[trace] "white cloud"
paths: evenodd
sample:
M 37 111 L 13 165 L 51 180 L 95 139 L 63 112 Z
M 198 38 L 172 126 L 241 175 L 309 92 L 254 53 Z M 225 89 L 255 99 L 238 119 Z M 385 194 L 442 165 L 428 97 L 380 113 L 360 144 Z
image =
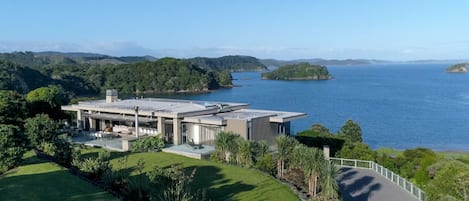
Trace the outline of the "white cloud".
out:
M 253 47 L 239 47 L 231 45 L 218 47 L 168 48 L 158 48 L 152 49 L 130 41 L 98 42 L 74 43 L 35 42 L 0 41 L 0 52 L 25 51 L 50 51 L 73 52 L 85 52 L 98 53 L 116 56 L 138 56 L 149 55 L 157 57 L 172 57 L 185 58 L 201 56 L 202 57 L 218 57 L 228 55 L 247 55 L 262 58 L 289 59 L 315 58 L 336 59 L 373 59 L 396 60 L 440 59 L 464 59 L 469 57 L 466 53 L 467 48 L 453 47 L 450 51 L 443 48 L 434 48 L 412 47 L 390 49 L 382 48 L 339 48 L 325 47 L 321 48 L 307 47 L 271 47 L 267 46 Z
M 67 43 L 45 42 L 33 42 L 4 41 L 0 41 L 0 52 L 27 51 L 39 52 L 40 51 L 50 51 L 73 52 L 86 52 L 106 54 L 116 56 L 128 56 L 151 55 L 154 53 L 152 50 L 139 45 L 137 43 L 125 41 L 112 42 L 82 43 Z

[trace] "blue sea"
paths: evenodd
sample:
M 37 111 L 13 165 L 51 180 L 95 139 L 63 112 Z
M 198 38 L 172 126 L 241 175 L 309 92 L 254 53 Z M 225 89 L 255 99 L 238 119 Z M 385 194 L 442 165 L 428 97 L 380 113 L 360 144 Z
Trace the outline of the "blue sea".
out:
M 347 119 L 352 119 L 360 124 L 365 142 L 369 144 L 374 148 L 387 147 L 402 149 L 420 147 L 428 147 L 436 150 L 469 151 L 469 74 L 453 74 L 445 73 L 445 68 L 450 64 L 392 64 L 394 65 L 331 66 L 327 67 L 335 79 L 322 81 L 285 81 L 261 80 L 259 72 L 232 73 L 236 87 L 229 89 L 224 89 L 205 94 L 196 94 L 176 95 L 171 98 L 217 101 L 244 102 L 251 104 L 251 108 L 303 112 L 309 115 L 304 119 L 292 122 L 294 133 L 307 129 L 314 123 L 321 123 L 327 127 L 333 132 L 337 132 Z

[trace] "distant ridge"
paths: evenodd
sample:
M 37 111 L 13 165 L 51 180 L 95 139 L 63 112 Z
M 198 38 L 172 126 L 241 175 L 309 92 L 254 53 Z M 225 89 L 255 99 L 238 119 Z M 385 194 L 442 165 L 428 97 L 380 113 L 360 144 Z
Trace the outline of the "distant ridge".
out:
M 440 64 L 457 63 L 461 63 L 467 60 L 430 60 L 432 59 L 424 60 L 418 60 L 396 61 L 385 60 L 367 59 L 345 59 L 341 60 L 335 59 L 328 59 L 314 58 L 312 59 L 304 59 L 288 60 L 266 59 L 259 59 L 263 64 L 269 67 L 277 67 L 287 65 L 303 63 L 307 63 L 315 65 L 359 65 L 382 64 Z

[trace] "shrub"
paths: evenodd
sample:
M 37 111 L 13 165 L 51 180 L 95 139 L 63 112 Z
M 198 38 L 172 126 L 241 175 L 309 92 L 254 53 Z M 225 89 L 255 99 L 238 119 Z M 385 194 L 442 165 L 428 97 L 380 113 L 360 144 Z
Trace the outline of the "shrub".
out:
M 0 174 L 17 165 L 25 151 L 24 147 L 21 142 L 21 136 L 18 131 L 17 127 L 9 125 L 0 125 Z
M 145 163 L 144 159 L 140 158 L 137 163 L 136 172 L 137 170 L 137 175 L 127 180 L 127 184 L 126 188 L 123 193 L 124 193 L 124 195 L 127 200 L 134 200 L 145 201 L 150 200 L 150 194 L 151 188 L 149 180 L 145 175 L 143 170 L 144 170 Z M 154 200 L 161 200 L 159 199 L 151 199 Z
M 275 174 L 275 166 L 276 162 L 273 159 L 272 155 L 270 154 L 266 154 L 258 160 L 255 166 L 255 168 L 256 168 L 268 174 L 273 175 Z
M 122 191 L 127 186 L 128 182 L 128 176 L 129 172 L 127 170 L 126 171 L 127 167 L 128 156 L 124 156 L 124 157 L 119 158 L 117 162 L 117 166 L 115 169 L 111 169 L 111 171 L 108 171 L 104 173 L 103 177 L 103 181 L 106 186 L 111 189 L 115 191 Z
M 154 189 L 151 196 L 152 200 L 174 200 L 181 201 L 204 200 L 203 196 L 198 193 L 193 193 L 190 187 L 192 182 L 195 175 L 196 169 L 193 170 L 190 175 L 186 175 L 182 167 L 178 166 L 172 166 L 174 167 L 163 169 L 156 166 L 152 172 L 146 173 L 150 181 L 156 188 L 152 188 Z
M 52 157 L 53 157 L 54 161 L 63 165 L 67 166 L 71 165 L 73 159 L 72 154 L 73 150 L 73 146 L 72 145 L 65 136 L 59 138 L 52 142 L 42 142 L 40 146 L 40 148 L 43 152 Z
M 99 152 L 97 157 L 90 157 L 82 160 L 81 157 L 74 158 L 72 164 L 78 168 L 83 174 L 89 178 L 94 180 L 98 180 L 102 178 L 103 175 L 107 172 L 111 170 L 111 165 L 109 161 L 110 157 L 110 153 L 107 151 L 101 151 L 103 152 Z
M 134 152 L 157 152 L 164 148 L 165 144 L 164 141 L 161 137 L 157 136 L 151 136 L 145 138 L 134 141 L 131 146 L 131 151 Z

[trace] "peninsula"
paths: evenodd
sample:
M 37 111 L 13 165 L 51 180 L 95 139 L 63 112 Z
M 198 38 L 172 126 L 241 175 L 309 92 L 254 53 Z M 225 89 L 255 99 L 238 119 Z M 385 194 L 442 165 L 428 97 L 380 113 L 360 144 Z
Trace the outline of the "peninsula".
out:
M 446 72 L 451 73 L 467 73 L 467 67 L 469 64 L 469 63 L 457 63 L 459 64 L 455 64 L 451 66 L 446 69 Z
M 321 65 L 314 65 L 307 63 L 297 63 L 299 64 L 284 65 L 275 70 L 268 72 L 262 74 L 262 79 L 275 80 L 327 80 L 332 78 L 328 71 L 326 67 Z

